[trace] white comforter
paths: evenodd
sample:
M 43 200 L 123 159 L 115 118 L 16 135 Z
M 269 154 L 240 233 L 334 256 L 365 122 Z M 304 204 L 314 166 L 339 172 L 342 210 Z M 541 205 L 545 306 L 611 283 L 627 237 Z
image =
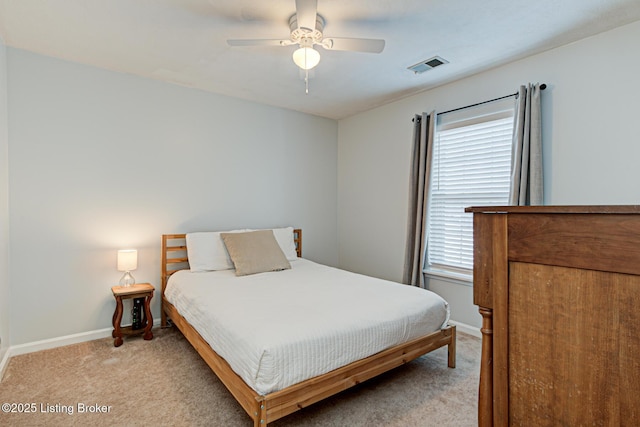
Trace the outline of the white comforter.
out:
M 234 270 L 193 273 L 187 270 L 177 272 L 170 278 L 165 294 L 167 298 L 186 319 L 247 384 L 260 394 L 264 395 L 327 372 L 395 345 L 438 330 L 448 321 L 449 311 L 447 302 L 431 291 L 352 273 L 322 265 L 303 259 L 291 261 L 292 269 L 283 271 L 236 277 Z

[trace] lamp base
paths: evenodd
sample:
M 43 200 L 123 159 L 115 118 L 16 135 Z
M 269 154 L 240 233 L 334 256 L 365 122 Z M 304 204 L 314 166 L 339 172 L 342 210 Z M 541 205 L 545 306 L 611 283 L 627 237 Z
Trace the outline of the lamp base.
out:
M 136 283 L 134 278 L 128 270 L 122 277 L 119 282 L 120 286 L 126 287 L 130 287 Z

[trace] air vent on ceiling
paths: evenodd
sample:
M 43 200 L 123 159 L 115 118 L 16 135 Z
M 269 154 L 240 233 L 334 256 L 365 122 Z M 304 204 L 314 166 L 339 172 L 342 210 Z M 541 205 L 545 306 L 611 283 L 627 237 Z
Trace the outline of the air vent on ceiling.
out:
M 428 59 L 420 62 L 411 66 L 407 68 L 417 74 L 423 73 L 434 68 L 444 64 L 448 63 L 448 61 L 438 56 L 433 57 Z

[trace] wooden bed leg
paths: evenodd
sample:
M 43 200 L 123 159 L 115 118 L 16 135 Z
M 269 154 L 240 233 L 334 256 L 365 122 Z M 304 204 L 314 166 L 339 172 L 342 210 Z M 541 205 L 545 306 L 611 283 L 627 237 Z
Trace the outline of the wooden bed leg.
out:
M 488 308 L 480 307 L 479 311 L 483 319 L 481 331 L 482 335 L 482 348 L 480 374 L 478 409 L 478 423 L 479 427 L 489 427 L 493 425 L 493 329 L 492 322 L 493 310 Z
M 448 345 L 448 367 L 451 368 L 455 368 L 456 366 L 456 327 L 452 325 L 451 330 L 451 341 Z
M 259 404 L 258 409 L 255 414 L 257 415 L 254 419 L 254 427 L 262 427 L 267 426 L 267 417 L 266 404 L 264 401 L 260 401 Z

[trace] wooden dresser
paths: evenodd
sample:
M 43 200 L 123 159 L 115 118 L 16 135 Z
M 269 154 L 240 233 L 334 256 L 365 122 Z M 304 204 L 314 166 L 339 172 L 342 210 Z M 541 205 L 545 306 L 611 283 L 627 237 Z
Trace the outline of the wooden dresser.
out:
M 541 206 L 537 207 L 475 207 L 466 209 L 474 214 L 474 301 L 483 317 L 482 332 L 483 337 L 479 395 L 479 426 L 521 425 L 526 426 L 640 426 L 640 206 Z

